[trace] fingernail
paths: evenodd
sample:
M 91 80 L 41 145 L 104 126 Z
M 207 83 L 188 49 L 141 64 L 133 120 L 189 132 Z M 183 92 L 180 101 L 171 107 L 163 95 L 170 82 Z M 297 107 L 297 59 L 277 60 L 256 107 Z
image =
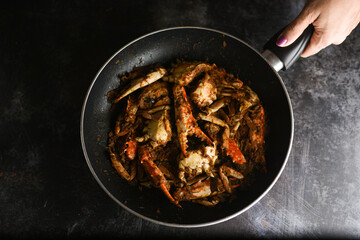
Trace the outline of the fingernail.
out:
M 283 46 L 287 41 L 286 37 L 284 36 L 280 36 L 282 37 L 279 37 L 276 43 L 277 46 Z

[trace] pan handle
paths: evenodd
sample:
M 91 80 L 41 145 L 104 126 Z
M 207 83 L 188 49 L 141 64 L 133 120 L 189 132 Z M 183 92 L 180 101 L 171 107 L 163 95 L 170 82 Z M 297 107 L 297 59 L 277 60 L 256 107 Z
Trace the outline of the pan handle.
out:
M 311 23 L 298 38 L 295 42 L 290 45 L 286 47 L 279 47 L 275 44 L 278 37 L 282 32 L 285 28 L 285 27 L 275 34 L 264 46 L 264 50 L 263 55 L 274 68 L 277 71 L 282 70 L 287 70 L 291 65 L 295 63 L 305 49 L 309 42 L 313 33 L 314 29 L 313 25 Z

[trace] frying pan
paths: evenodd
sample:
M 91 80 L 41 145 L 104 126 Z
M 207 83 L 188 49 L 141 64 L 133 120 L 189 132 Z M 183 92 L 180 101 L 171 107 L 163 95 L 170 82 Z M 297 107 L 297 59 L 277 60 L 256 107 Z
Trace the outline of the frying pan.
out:
M 243 41 L 229 34 L 212 29 L 196 27 L 177 27 L 156 31 L 141 37 L 131 42 L 122 48 L 111 57 L 97 73 L 86 95 L 82 110 L 80 132 L 83 152 L 90 170 L 102 189 L 116 202 L 125 209 L 139 217 L 163 225 L 177 227 L 198 227 L 211 225 L 228 220 L 242 213 L 251 207 L 263 197 L 275 183 L 285 167 L 291 148 L 293 137 L 293 114 L 290 100 L 286 89 L 277 71 L 290 67 L 300 55 L 306 46 L 312 34 L 312 27 L 310 26 L 297 41 L 288 48 L 280 48 L 275 45 L 277 33 L 265 46 L 266 50 L 261 54 Z M 197 204 L 185 202 L 181 202 L 183 209 L 179 208 L 170 202 L 159 189 L 150 189 L 144 188 L 140 190 L 137 186 L 133 186 L 119 176 L 112 166 L 107 149 L 107 139 L 109 131 L 113 128 L 115 120 L 115 113 L 110 111 L 111 104 L 107 100 L 107 92 L 121 85 L 119 76 L 131 71 L 136 67 L 159 63 L 165 65 L 179 58 L 189 60 L 197 60 L 213 63 L 238 77 L 258 94 L 265 110 L 267 126 L 265 158 L 266 157 L 268 173 L 247 192 L 239 192 L 231 201 L 227 201 L 210 208 Z

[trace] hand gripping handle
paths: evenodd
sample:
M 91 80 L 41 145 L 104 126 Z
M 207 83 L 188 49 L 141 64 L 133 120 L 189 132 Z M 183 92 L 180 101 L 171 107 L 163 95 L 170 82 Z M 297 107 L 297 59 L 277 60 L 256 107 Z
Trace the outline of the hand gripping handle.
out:
M 272 52 L 274 54 L 280 59 L 283 64 L 283 70 L 287 70 L 289 67 L 295 63 L 307 46 L 310 40 L 314 30 L 314 28 L 312 24 L 310 24 L 298 38 L 290 45 L 286 47 L 280 47 L 276 45 L 276 43 L 278 36 L 282 33 L 285 28 L 285 27 L 275 34 L 264 46 L 264 51 L 268 50 Z

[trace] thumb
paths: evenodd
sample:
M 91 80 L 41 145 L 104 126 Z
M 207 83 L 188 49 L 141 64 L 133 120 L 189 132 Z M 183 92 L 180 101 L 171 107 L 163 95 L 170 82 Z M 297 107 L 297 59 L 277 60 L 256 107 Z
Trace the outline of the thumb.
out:
M 298 17 L 293 20 L 285 29 L 279 36 L 277 40 L 276 45 L 281 47 L 285 47 L 293 43 L 303 32 L 309 25 L 310 24 L 314 22 L 317 17 L 316 15 L 308 13 L 310 12 L 304 9 L 298 16 Z

